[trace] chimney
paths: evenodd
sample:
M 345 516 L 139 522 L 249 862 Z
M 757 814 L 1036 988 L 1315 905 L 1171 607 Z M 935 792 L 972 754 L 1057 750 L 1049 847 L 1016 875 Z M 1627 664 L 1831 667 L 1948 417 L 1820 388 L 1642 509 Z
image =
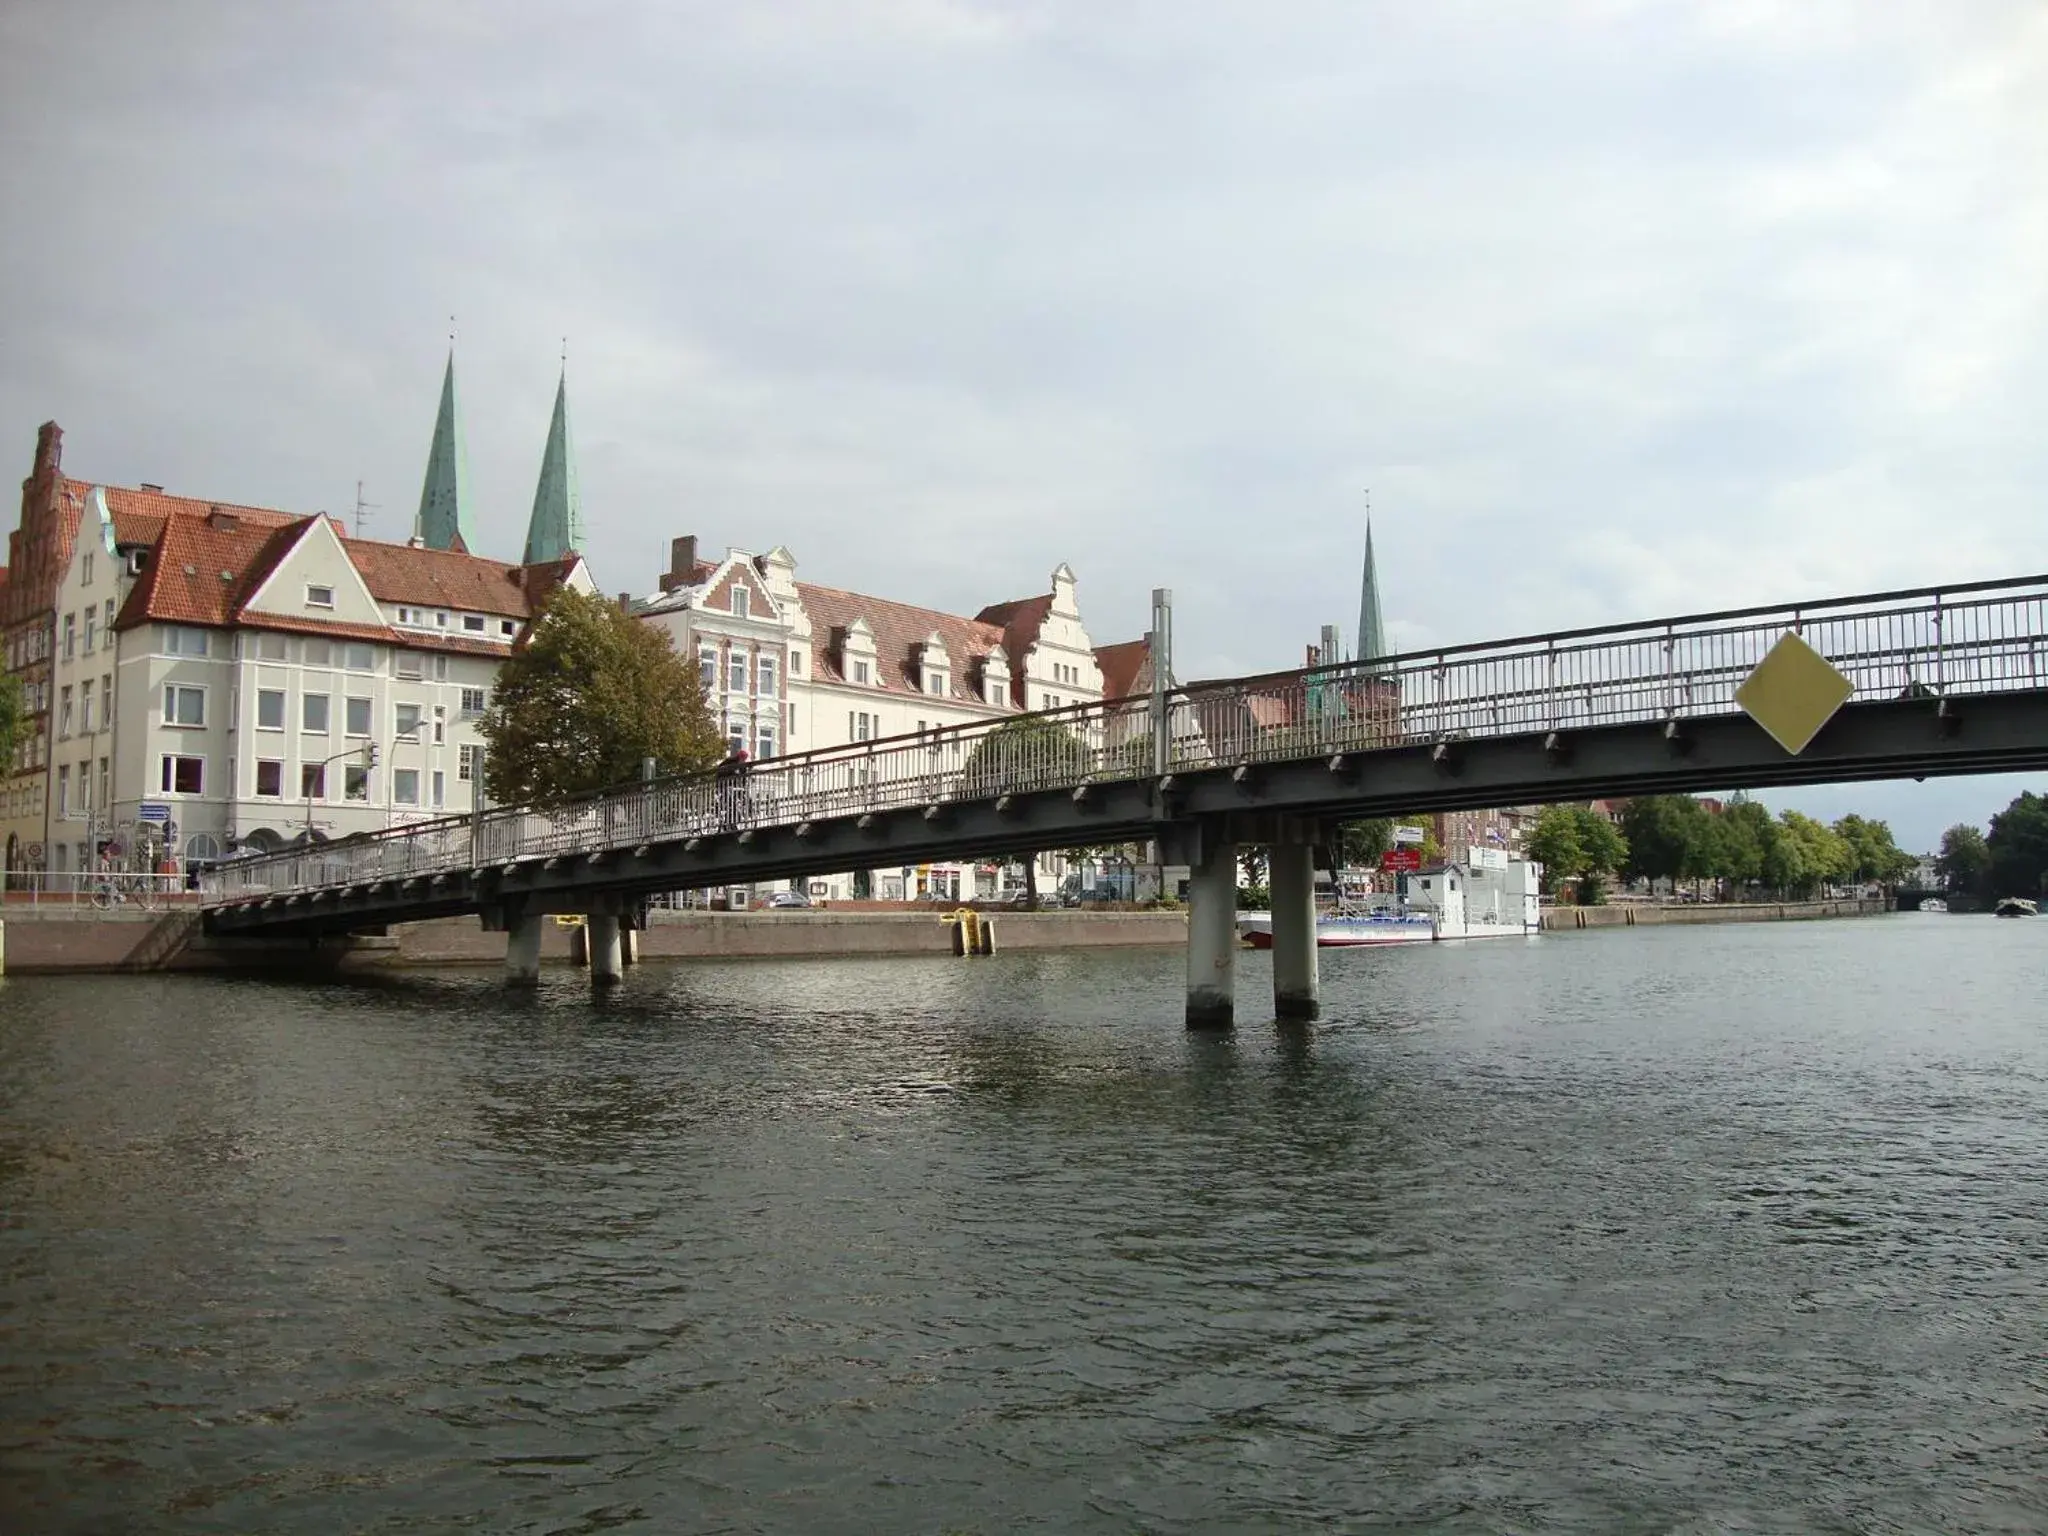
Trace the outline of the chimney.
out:
M 46 474 L 55 475 L 61 471 L 61 447 L 63 434 L 60 426 L 55 421 L 46 421 L 38 430 L 33 476 L 40 477 Z
M 672 539 L 670 570 L 661 578 L 660 587 L 663 593 L 667 593 L 692 584 L 697 556 L 696 552 L 697 540 L 695 535 L 686 535 Z
M 617 595 L 618 607 L 623 614 L 631 615 L 634 603 L 632 592 L 622 592 Z
M 143 491 L 157 493 L 162 493 L 164 488 L 161 484 L 146 482 L 142 482 L 139 488 Z

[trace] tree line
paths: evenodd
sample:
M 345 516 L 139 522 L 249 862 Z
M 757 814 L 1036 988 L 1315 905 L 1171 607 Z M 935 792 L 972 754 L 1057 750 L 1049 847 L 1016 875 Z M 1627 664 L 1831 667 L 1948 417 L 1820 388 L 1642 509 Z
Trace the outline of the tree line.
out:
M 2012 895 L 2036 897 L 2048 891 L 2048 798 L 2027 790 L 1990 818 L 1988 832 L 1968 824 L 1955 824 L 1943 834 L 1937 859 L 1937 876 L 1947 894 L 1995 898 Z

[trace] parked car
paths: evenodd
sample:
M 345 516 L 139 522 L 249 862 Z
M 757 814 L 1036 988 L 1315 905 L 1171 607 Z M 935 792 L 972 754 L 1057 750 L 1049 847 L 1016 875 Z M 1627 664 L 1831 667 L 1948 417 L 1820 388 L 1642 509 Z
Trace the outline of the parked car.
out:
M 760 908 L 764 910 L 795 909 L 806 909 L 813 906 L 811 899 L 804 893 L 793 890 L 786 890 L 773 893 L 761 901 Z

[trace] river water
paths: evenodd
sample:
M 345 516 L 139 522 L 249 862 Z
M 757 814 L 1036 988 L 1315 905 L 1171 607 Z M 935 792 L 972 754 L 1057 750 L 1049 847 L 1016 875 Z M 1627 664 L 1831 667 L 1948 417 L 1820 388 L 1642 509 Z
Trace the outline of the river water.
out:
M 1912 915 L 1854 921 L 1598 933 L 1324 955 L 1326 1022 L 1285 1033 L 1256 1017 L 1223 1039 L 1183 1032 L 1177 951 L 647 966 L 601 1003 L 568 971 L 521 997 L 479 971 L 318 986 L 217 979 L 7 979 L 0 1003 L 0 1530 L 26 1532 L 882 1532 L 1395 1530 L 1441 1532 L 2048 1531 L 2048 924 Z M 1240 1006 L 1269 996 L 1263 961 L 1244 957 Z

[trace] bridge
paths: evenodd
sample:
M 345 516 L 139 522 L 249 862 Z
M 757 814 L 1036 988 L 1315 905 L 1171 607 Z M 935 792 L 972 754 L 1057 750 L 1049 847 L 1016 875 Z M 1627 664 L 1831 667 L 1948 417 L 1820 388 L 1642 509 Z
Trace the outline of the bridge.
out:
M 756 765 L 743 800 L 704 775 L 637 783 L 553 807 L 501 807 L 227 864 L 205 878 L 201 901 L 210 934 L 311 939 L 469 912 L 508 936 L 507 971 L 515 982 L 536 979 L 542 922 L 552 913 L 586 914 L 596 979 L 617 979 L 621 930 L 643 925 L 650 894 L 865 868 L 1156 838 L 1166 862 L 1191 868 L 1186 1013 L 1191 1027 L 1232 1021 L 1237 846 L 1270 844 L 1276 1013 L 1289 1019 L 1317 1013 L 1312 870 L 1342 821 L 1406 812 L 2048 767 L 2048 575 L 1567 631 L 1319 668 L 1209 682 L 976 725 L 793 754 Z M 1835 695 L 1795 702 L 1806 724 L 1759 724 L 1759 665 L 1791 634 L 1833 666 Z

